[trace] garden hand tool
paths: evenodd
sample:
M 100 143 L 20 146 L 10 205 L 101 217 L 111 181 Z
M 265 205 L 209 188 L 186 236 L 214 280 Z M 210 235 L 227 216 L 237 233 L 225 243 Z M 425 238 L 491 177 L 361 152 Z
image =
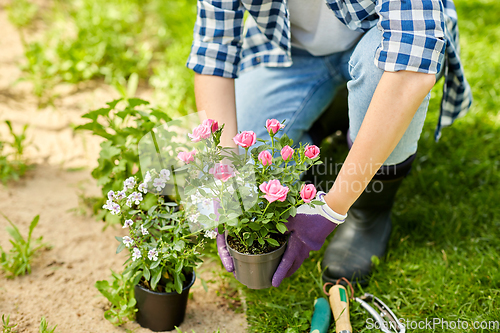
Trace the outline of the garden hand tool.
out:
M 361 306 L 367 310 L 377 322 L 379 327 L 382 332 L 387 333 L 392 333 L 391 329 L 399 333 L 405 333 L 406 330 L 404 326 L 386 304 L 372 294 L 366 293 L 363 296 L 354 298 L 355 301 L 361 304 Z M 373 301 L 373 304 L 379 309 L 380 313 L 379 313 L 372 307 L 366 302 Z M 388 319 L 389 323 L 384 319 L 385 317 Z
M 331 311 L 328 302 L 325 298 L 320 298 L 315 300 L 314 305 L 314 311 L 311 322 L 311 329 L 310 333 L 327 333 L 328 329 L 330 325 L 331 317 Z
M 405 333 L 406 329 L 389 307 L 378 298 L 371 294 L 367 293 L 360 297 L 354 297 L 354 291 L 352 286 L 346 278 L 342 278 L 338 280 L 336 285 L 326 282 L 323 288 L 326 295 L 330 297 L 330 302 L 336 324 L 336 333 L 352 333 L 352 327 L 350 323 L 349 312 L 349 299 L 346 288 L 339 284 L 341 280 L 344 280 L 349 286 L 351 290 L 351 299 L 359 303 L 363 308 L 369 312 L 378 324 L 378 326 L 383 333 L 392 333 L 391 329 L 398 333 Z M 366 302 L 371 302 L 371 300 L 380 313 Z M 328 285 L 333 285 L 329 292 L 325 291 Z
M 324 292 L 329 298 L 333 314 L 333 318 L 335 322 L 336 328 L 337 333 L 352 333 L 352 327 L 350 322 L 349 311 L 349 297 L 346 288 L 339 283 L 341 279 L 339 279 L 336 285 L 333 285 L 330 289 L 328 293 L 325 288 L 333 283 L 325 283 L 323 288 Z M 351 287 L 351 297 L 354 293 L 352 287 L 349 283 Z

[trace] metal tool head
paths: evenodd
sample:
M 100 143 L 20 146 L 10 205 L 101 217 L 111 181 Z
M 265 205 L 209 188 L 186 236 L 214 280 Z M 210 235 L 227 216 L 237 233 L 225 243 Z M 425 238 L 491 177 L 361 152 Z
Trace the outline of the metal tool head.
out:
M 381 331 L 385 333 L 390 333 L 394 332 L 401 333 L 405 333 L 406 330 L 405 327 L 399 320 L 396 316 L 389 308 L 389 307 L 378 298 L 371 294 L 365 293 L 364 295 L 359 297 L 355 297 L 354 300 L 359 303 L 366 310 L 367 310 L 378 323 Z M 374 308 L 370 306 L 367 302 L 373 302 L 374 306 L 381 312 L 377 312 Z

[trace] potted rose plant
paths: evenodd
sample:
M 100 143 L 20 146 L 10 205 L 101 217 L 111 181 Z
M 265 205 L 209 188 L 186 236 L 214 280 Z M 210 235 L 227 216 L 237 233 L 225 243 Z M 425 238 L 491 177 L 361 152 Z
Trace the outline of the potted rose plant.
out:
M 117 253 L 127 248 L 129 254 L 125 263 L 126 267 L 123 275 L 133 283 L 137 308 L 136 320 L 141 326 L 146 327 L 154 331 L 165 331 L 172 330 L 181 324 L 184 318 L 189 291 L 195 280 L 194 267 L 201 262 L 199 250 L 204 244 L 203 239 L 198 240 L 199 232 L 191 232 L 184 209 L 177 209 L 177 204 L 166 200 L 161 194 L 171 175 L 169 170 L 163 169 L 159 172 L 152 170 L 145 173 L 144 182 L 139 183 L 137 177 L 131 177 L 125 180 L 123 190 L 115 192 L 109 191 L 107 203 L 103 207 L 121 218 L 123 227 L 128 230 L 128 235 L 116 238 L 120 242 Z M 154 196 L 155 200 L 147 202 L 144 198 L 148 192 Z
M 270 135 L 270 140 L 262 140 L 257 138 L 254 132 L 246 131 L 237 134 L 233 139 L 236 144 L 244 149 L 244 154 L 237 154 L 228 149 L 220 147 L 218 140 L 219 134 L 205 137 L 207 147 L 202 151 L 196 153 L 196 158 L 189 161 L 192 170 L 196 171 L 195 176 L 188 179 L 189 186 L 184 189 L 195 197 L 201 196 L 214 202 L 215 211 L 204 214 L 200 212 L 198 220 L 206 228 L 218 228 L 219 233 L 225 232 L 227 245 L 234 262 L 236 278 L 250 288 L 257 289 L 270 287 L 273 274 L 279 264 L 287 242 L 287 218 L 296 214 L 298 206 L 305 203 L 311 205 L 324 203 L 312 200 L 317 196 L 315 186 L 300 181 L 301 175 L 313 165 L 319 163 L 319 148 L 313 145 L 301 145 L 292 149 L 293 142 L 284 133 L 280 138 L 276 135 L 285 126 L 273 118 L 266 121 L 266 127 Z M 258 140 L 263 144 L 254 147 Z M 196 128 L 193 133 L 202 131 Z

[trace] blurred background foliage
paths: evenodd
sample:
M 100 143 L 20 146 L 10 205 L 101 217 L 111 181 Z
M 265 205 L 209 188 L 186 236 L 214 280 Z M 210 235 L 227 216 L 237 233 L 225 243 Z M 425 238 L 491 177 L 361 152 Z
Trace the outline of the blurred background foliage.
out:
M 194 109 L 194 104 L 192 72 L 184 66 L 189 53 L 194 23 L 196 16 L 196 2 L 183 0 L 109 0 L 105 1 L 85 0 L 56 0 L 44 2 L 43 6 L 28 0 L 15 0 L 8 8 L 10 21 L 19 29 L 25 52 L 25 58 L 21 63 L 23 73 L 22 80 L 30 81 L 33 85 L 33 91 L 42 106 L 52 102 L 55 97 L 54 88 L 61 83 L 70 83 L 74 84 L 94 79 L 102 80 L 122 91 L 130 77 L 135 73 L 139 78 L 139 86 L 144 85 L 154 88 L 155 100 L 171 114 L 183 115 Z

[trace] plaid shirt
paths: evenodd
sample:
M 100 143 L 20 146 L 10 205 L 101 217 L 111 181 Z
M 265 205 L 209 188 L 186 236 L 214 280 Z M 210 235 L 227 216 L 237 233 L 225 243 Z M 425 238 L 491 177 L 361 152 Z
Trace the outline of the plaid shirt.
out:
M 467 112 L 472 102 L 471 89 L 465 78 L 459 55 L 457 16 L 452 0 L 326 0 L 327 4 L 332 10 L 340 21 L 353 30 L 365 32 L 376 25 L 383 32 L 381 42 L 376 52 L 374 62 L 380 68 L 386 71 L 396 71 L 405 70 L 433 74 L 439 73 L 444 59 L 444 74 L 445 80 L 439 120 L 435 134 L 435 140 L 439 139 L 442 127 L 451 125 L 453 121 Z M 198 10 L 197 19 L 194 29 L 194 39 L 187 66 L 200 74 L 213 75 L 230 78 L 237 78 L 238 74 L 257 66 L 286 67 L 292 64 L 289 14 L 285 0 L 198 0 Z M 250 13 L 245 25 L 246 34 L 243 33 L 244 11 Z

